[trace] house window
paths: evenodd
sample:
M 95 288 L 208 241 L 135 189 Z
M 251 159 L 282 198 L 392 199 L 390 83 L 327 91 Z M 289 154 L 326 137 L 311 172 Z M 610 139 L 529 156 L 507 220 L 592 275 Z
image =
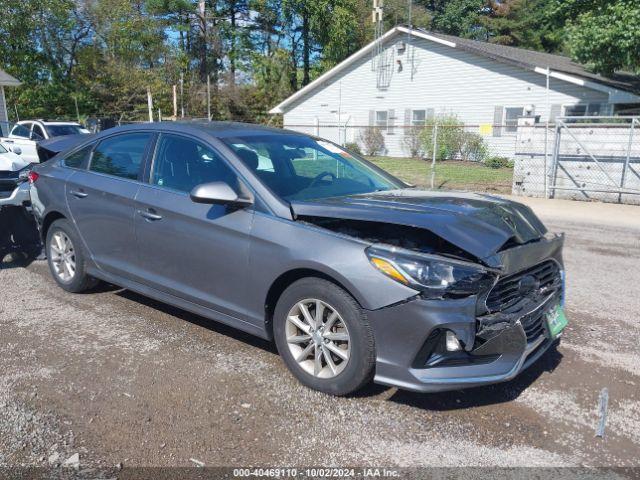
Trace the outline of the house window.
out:
M 570 105 L 564 106 L 564 116 L 600 116 L 611 115 L 611 105 L 604 103 L 590 103 L 588 104 L 582 104 Z
M 375 126 L 381 129 L 386 130 L 388 125 L 388 113 L 385 109 L 384 111 L 376 111 L 375 120 Z
M 505 127 L 504 130 L 507 133 L 517 133 L 518 118 L 522 116 L 524 111 L 524 107 L 505 107 L 504 122 Z
M 426 110 L 413 110 L 412 113 L 412 118 L 411 122 L 412 126 L 423 126 L 425 125 L 426 117 Z

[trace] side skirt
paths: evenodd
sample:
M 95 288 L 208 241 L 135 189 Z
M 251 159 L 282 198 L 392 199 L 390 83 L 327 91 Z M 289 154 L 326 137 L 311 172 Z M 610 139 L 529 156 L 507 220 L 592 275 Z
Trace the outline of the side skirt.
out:
M 161 302 L 177 307 L 212 320 L 232 327 L 264 339 L 271 340 L 265 328 L 261 328 L 243 320 L 231 316 L 202 306 L 173 295 L 161 292 L 149 286 L 109 274 L 92 265 L 86 269 L 88 274 L 106 282 L 111 283 Z

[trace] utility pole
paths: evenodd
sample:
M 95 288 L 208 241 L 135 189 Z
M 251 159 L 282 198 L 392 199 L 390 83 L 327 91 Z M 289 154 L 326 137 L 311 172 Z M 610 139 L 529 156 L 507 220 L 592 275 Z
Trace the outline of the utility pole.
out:
M 147 90 L 148 109 L 149 117 L 149 122 L 153 124 L 153 105 L 151 91 L 150 87 L 148 85 Z
M 210 86 L 210 76 L 211 75 L 207 74 L 207 116 L 209 123 L 211 120 L 211 105 Z
M 183 92 L 184 80 L 184 76 L 183 72 L 181 72 L 180 77 L 180 91 L 181 111 L 181 118 L 184 118 L 184 103 Z
M 173 87 L 173 120 L 175 121 L 177 118 L 177 85 L 174 84 Z
M 80 118 L 78 104 L 77 98 L 77 94 L 74 94 L 73 96 L 77 118 L 78 123 L 80 123 Z

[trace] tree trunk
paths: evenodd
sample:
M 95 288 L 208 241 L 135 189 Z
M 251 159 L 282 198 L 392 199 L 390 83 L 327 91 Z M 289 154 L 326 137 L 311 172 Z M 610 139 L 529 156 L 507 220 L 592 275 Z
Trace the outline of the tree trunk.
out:
M 302 87 L 306 86 L 310 81 L 310 52 L 311 44 L 310 46 L 309 17 L 309 13 L 307 8 L 305 5 L 303 12 L 302 38 L 303 42 L 303 74 Z
M 201 38 L 200 39 L 200 47 L 199 51 L 200 63 L 199 74 L 201 82 L 206 82 L 207 74 L 207 27 L 205 5 L 205 0 L 199 0 L 199 26 Z
M 231 29 L 231 42 L 229 55 L 230 65 L 230 86 L 233 87 L 235 86 L 236 74 L 236 16 L 236 0 L 230 0 L 229 5 L 229 9 Z

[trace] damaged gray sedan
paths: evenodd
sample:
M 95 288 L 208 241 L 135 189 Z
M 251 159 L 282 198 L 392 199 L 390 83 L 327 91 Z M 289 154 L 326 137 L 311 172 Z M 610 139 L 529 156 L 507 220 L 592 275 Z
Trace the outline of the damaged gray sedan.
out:
M 527 206 L 488 195 L 417 191 L 370 163 L 332 143 L 298 133 L 243 124 L 223 123 L 194 124 L 162 123 L 117 128 L 87 139 L 33 169 L 31 196 L 54 279 L 65 291 L 86 291 L 101 279 L 274 341 L 287 367 L 302 384 L 334 395 L 348 395 L 371 381 L 422 392 L 443 391 L 500 382 L 513 378 L 555 344 L 567 322 L 563 312 L 564 277 L 562 255 L 563 236 L 550 234 Z

